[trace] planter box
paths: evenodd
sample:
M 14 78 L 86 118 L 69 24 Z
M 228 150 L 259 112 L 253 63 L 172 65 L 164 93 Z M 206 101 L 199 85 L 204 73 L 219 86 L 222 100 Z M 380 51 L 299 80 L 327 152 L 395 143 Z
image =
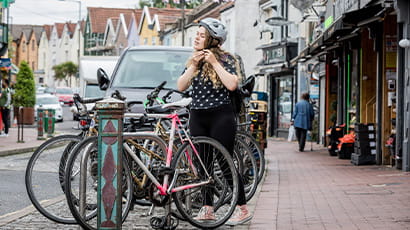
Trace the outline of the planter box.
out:
M 34 108 L 32 107 L 23 107 L 21 110 L 17 109 L 19 108 L 14 108 L 14 111 L 17 116 L 17 124 L 29 125 L 33 125 L 35 120 L 34 117 Z M 22 113 L 22 117 L 20 114 L 20 110 L 21 111 Z

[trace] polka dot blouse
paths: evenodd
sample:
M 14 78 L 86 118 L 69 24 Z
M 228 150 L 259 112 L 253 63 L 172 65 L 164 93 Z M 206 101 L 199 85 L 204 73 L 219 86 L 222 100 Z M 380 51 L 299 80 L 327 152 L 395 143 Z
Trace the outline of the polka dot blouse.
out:
M 201 77 L 203 73 L 201 75 L 193 78 L 192 83 L 192 87 L 193 91 L 192 96 L 191 109 L 205 109 L 214 108 L 226 104 L 230 104 L 231 102 L 229 95 L 229 91 L 226 87 L 222 85 L 222 87 L 218 88 L 214 88 L 212 81 L 205 78 Z M 232 74 L 236 75 L 235 60 L 231 55 L 225 55 L 220 62 L 226 71 Z

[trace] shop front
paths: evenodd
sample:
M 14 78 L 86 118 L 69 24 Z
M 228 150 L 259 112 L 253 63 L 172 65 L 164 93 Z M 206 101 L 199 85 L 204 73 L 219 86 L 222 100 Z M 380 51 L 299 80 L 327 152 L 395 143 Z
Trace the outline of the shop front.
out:
M 266 86 L 268 98 L 268 109 L 267 130 L 269 136 L 281 137 L 285 137 L 287 138 L 290 125 L 292 111 L 294 106 L 294 69 L 289 67 L 289 60 L 295 57 L 297 52 L 297 43 L 291 42 L 278 42 L 258 47 L 258 49 L 262 49 L 263 59 L 258 65 L 259 73 L 257 74 L 266 78 Z

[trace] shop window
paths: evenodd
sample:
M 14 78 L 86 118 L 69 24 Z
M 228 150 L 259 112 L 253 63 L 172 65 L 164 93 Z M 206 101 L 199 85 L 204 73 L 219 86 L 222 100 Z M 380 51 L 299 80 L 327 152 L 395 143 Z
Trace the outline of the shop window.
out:
M 290 125 L 292 113 L 292 108 L 293 104 L 292 103 L 293 99 L 292 94 L 292 79 L 290 78 L 282 78 L 284 79 L 279 79 L 277 80 L 278 100 L 277 108 L 278 114 L 277 113 L 278 123 L 278 128 L 281 129 L 288 129 Z

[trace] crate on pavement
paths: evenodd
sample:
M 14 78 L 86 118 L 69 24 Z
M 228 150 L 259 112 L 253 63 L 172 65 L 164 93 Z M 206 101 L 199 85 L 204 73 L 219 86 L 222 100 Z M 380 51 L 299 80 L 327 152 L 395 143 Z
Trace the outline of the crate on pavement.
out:
M 366 123 L 368 124 L 362 123 L 356 123 L 354 129 L 355 133 L 362 133 L 375 132 L 375 130 L 376 128 L 374 123 Z
M 251 99 L 250 104 L 249 112 L 262 112 L 267 113 L 267 103 L 266 101 L 256 100 L 252 100 Z
M 376 138 L 376 134 L 373 132 L 357 132 L 359 133 L 355 133 L 357 141 L 358 140 L 375 140 Z
M 252 122 L 251 129 L 251 133 L 252 135 L 258 142 L 261 148 L 263 149 L 267 147 L 266 133 L 267 123 L 267 102 L 263 101 L 253 100 L 255 101 L 250 101 L 249 115 Z
M 375 131 L 376 129 L 375 124 L 371 123 L 366 124 L 362 123 L 355 123 L 355 134 L 356 136 L 354 146 L 354 152 L 351 156 L 351 163 L 355 165 L 374 164 L 376 159 L 376 138 Z
M 351 163 L 355 165 L 376 164 L 375 163 L 375 155 L 370 155 L 364 154 L 366 155 L 360 154 L 352 153 L 351 158 Z

